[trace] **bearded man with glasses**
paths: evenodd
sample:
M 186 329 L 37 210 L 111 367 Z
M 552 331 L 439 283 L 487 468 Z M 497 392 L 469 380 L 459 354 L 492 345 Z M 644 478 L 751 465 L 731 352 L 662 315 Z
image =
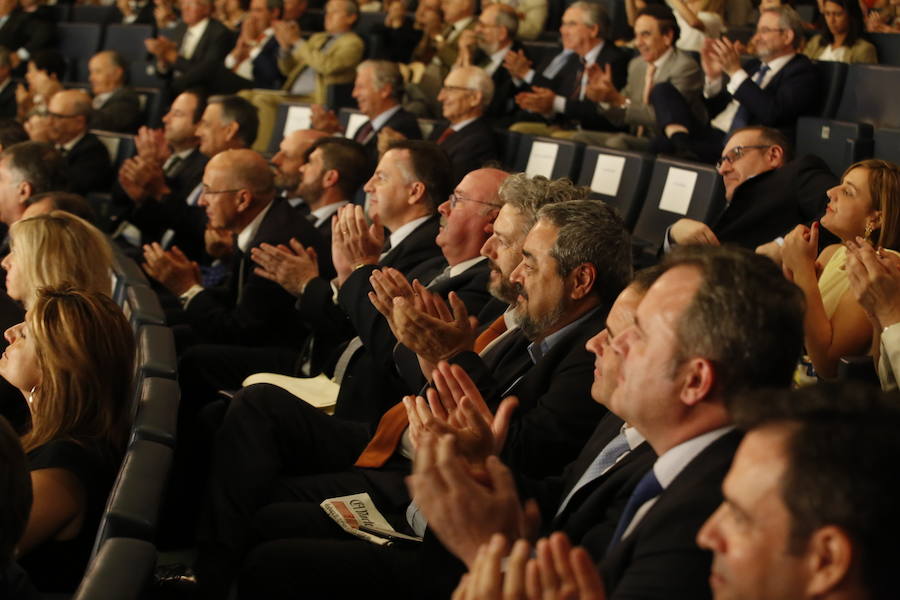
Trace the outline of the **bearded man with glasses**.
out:
M 838 181 L 818 156 L 807 155 L 791 161 L 789 141 L 779 130 L 761 126 L 751 126 L 734 131 L 716 164 L 725 189 L 725 206 L 708 224 L 686 218 L 679 219 L 668 229 L 665 244 L 666 251 L 674 244 L 718 244 L 733 243 L 763 253 L 780 262 L 781 237 L 799 223 L 807 224 L 819 218 L 824 212 L 828 200 L 824 192 Z

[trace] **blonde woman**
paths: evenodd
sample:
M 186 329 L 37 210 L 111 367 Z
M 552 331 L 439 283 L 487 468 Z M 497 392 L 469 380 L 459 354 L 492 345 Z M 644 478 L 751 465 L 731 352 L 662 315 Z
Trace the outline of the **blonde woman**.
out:
M 46 214 L 20 220 L 10 227 L 10 251 L 0 264 L 7 271 L 6 284 L 8 295 L 28 308 L 38 288 L 57 285 L 66 280 L 82 289 L 109 294 L 111 288 L 110 279 L 110 269 L 112 262 L 112 252 L 106 237 L 95 227 L 83 219 L 69 213 L 57 210 Z
M 786 276 L 803 290 L 807 303 L 804 325 L 807 356 L 804 372 L 798 373 L 797 383 L 806 383 L 818 377 L 828 379 L 836 377 L 841 356 L 865 354 L 870 348 L 872 331 L 867 315 L 849 288 L 849 279 L 844 267 L 847 257 L 847 247 L 841 243 L 828 246 L 816 257 L 820 224 L 846 243 L 861 237 L 886 250 L 900 250 L 900 167 L 887 161 L 871 159 L 852 164 L 844 173 L 840 184 L 826 192 L 830 202 L 821 221 L 809 227 L 798 225 L 785 239 L 783 250 L 783 267 Z
M 131 386 L 135 348 L 131 329 L 120 308 L 104 294 L 62 287 L 38 290 L 23 322 L 5 331 L 9 345 L 0 359 L 0 374 L 29 400 L 31 428 L 21 439 L 29 461 L 34 499 L 31 514 L 18 547 L 20 565 L 28 571 L 34 585 L 42 592 L 67 592 L 75 589 L 84 571 L 104 506 L 122 456 L 128 430 L 127 400 Z

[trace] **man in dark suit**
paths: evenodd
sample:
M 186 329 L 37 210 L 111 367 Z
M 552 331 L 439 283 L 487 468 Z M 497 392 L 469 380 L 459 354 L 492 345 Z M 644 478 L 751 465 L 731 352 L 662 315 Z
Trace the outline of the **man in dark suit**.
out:
M 799 52 L 804 40 L 804 24 L 794 9 L 788 5 L 762 10 L 754 39 L 758 59 L 743 67 L 737 47 L 725 38 L 719 40 L 707 39 L 701 53 L 701 63 L 706 78 L 704 93 L 710 124 L 700 123 L 692 115 L 684 100 L 671 93 L 654 99 L 654 103 L 664 107 L 671 115 L 668 121 L 671 125 L 666 132 L 667 141 L 659 150 L 666 152 L 690 153 L 708 162 L 715 162 L 728 135 L 746 125 L 761 125 L 781 129 L 791 139 L 798 116 L 815 114 L 821 104 L 821 82 L 817 71 L 811 61 Z M 723 79 L 728 74 L 727 85 Z
M 0 19 L 4 20 L 0 26 L 0 45 L 6 48 L 12 52 L 12 63 L 14 68 L 24 72 L 24 67 L 18 68 L 28 60 L 33 53 L 51 46 L 54 41 L 55 28 L 54 24 L 27 13 L 18 8 L 18 2 L 11 0 L 4 0 L 0 5 Z
M 808 224 L 822 216 L 828 201 L 825 192 L 839 181 L 820 158 L 811 155 L 789 161 L 789 143 L 783 134 L 777 130 L 760 126 L 751 126 L 734 132 L 728 141 L 718 165 L 725 189 L 726 204 L 721 213 L 708 224 L 685 218 L 680 219 L 669 229 L 667 244 L 690 244 L 731 243 L 763 252 L 780 263 L 780 242 L 776 241 L 799 224 Z
M 210 17 L 212 6 L 211 0 L 189 0 L 181 5 L 181 21 L 175 26 L 174 41 L 164 37 L 151 38 L 145 41 L 148 52 L 155 56 L 157 72 L 170 81 L 171 92 L 176 95 L 189 88 L 203 85 L 207 80 L 210 72 L 214 72 L 234 45 L 232 32 L 220 22 Z
M 579 540 L 600 564 L 607 597 L 677 599 L 709 598 L 710 555 L 696 546 L 695 539 L 702 523 L 721 503 L 721 485 L 741 436 L 732 429 L 726 405 L 736 396 L 750 389 L 787 388 L 801 348 L 803 301 L 798 289 L 786 282 L 772 262 L 740 248 L 685 248 L 667 258 L 664 271 L 637 306 L 635 319 L 613 340 L 612 349 L 622 360 L 618 386 L 610 397 L 608 407 L 643 435 L 659 457 L 637 484 L 619 515 L 608 515 L 604 506 L 595 507 L 597 521 Z M 447 490 L 421 488 L 433 495 L 447 494 Z M 431 511 L 428 516 L 442 521 L 442 514 Z M 584 498 L 581 507 L 590 507 L 590 499 Z M 603 489 L 602 483 L 590 496 Z
M 275 184 L 281 195 L 294 207 L 306 215 L 310 215 L 310 208 L 304 201 L 298 190 L 301 179 L 300 169 L 307 162 L 312 145 L 319 139 L 326 136 L 326 133 L 312 129 L 300 129 L 283 136 L 278 150 L 270 161 L 275 171 Z M 327 234 L 330 236 L 330 222 Z M 320 229 L 320 233 L 326 233 Z M 330 245 L 330 239 L 326 245 Z
M 494 93 L 493 84 L 489 76 L 479 67 L 469 66 L 455 68 L 448 74 L 438 98 L 442 105 L 443 117 L 449 121 L 449 126 L 432 131 L 431 140 L 437 143 L 448 155 L 452 164 L 454 183 L 461 181 L 468 173 L 497 160 L 498 154 L 493 126 L 484 118 L 484 111 L 490 103 Z
M 279 43 L 274 34 L 273 23 L 280 18 L 282 7 L 280 0 L 251 0 L 249 11 L 243 23 L 234 47 L 219 68 L 207 74 L 207 86 L 211 92 L 228 94 L 251 88 L 272 89 L 279 89 L 284 81 L 284 76 L 278 68 Z
M 237 247 L 232 258 L 232 271 L 224 287 L 209 290 L 202 286 L 195 266 L 179 250 L 165 251 L 157 244 L 145 246 L 146 270 L 180 299 L 188 322 L 197 341 L 254 345 L 268 345 L 282 343 L 301 334 L 290 327 L 289 315 L 294 299 L 287 292 L 254 273 L 248 255 L 251 248 L 262 243 L 283 244 L 294 238 L 324 254 L 320 237 L 309 222 L 285 203 L 273 200 L 275 195 L 273 176 L 265 160 L 251 150 L 228 150 L 218 154 L 207 164 L 199 205 L 206 210 L 210 227 L 229 230 L 237 236 Z
M 95 54 L 88 63 L 91 91 L 94 96 L 92 104 L 94 109 L 91 114 L 90 128 L 125 133 L 136 133 L 138 128 L 142 123 L 143 114 L 139 97 L 132 88 L 125 86 L 125 78 L 126 66 L 123 58 L 115 50 L 108 50 Z
M 155 3 L 149 0 L 117 0 L 115 4 L 115 9 L 110 19 L 110 23 L 155 25 L 154 11 Z
M 504 63 L 519 87 L 516 104 L 528 114 L 522 113 L 523 120 L 528 116 L 529 123 L 515 123 L 510 130 L 536 135 L 550 135 L 550 125 L 572 129 L 577 124 L 587 129 L 598 130 L 612 129 L 611 124 L 594 110 L 594 103 L 585 97 L 588 76 L 587 67 L 594 64 L 612 69 L 612 79 L 618 89 L 625 84 L 628 55 L 606 40 L 605 36 L 609 30 L 609 18 L 601 4 L 586 2 L 575 2 L 565 11 L 560 29 L 564 50 L 536 69 L 531 69 L 531 62 L 521 53 L 508 53 Z
M 15 119 L 17 115 L 16 85 L 12 78 L 12 71 L 13 69 L 10 51 L 5 48 L 0 47 L 0 118 L 7 119 Z
M 92 192 L 108 192 L 114 174 L 109 152 L 104 144 L 94 135 L 88 132 L 88 125 L 92 111 L 91 100 L 87 94 L 80 90 L 64 90 L 56 94 L 51 98 L 48 108 L 48 114 L 50 118 L 50 131 L 54 142 L 66 160 L 66 172 L 69 190 L 83 195 Z

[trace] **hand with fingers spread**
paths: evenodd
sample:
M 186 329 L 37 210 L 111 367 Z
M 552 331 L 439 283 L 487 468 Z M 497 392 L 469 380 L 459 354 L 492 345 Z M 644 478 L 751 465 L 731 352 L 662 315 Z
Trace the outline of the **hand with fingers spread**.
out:
M 468 573 L 462 578 L 452 597 L 452 600 L 525 600 L 525 579 L 526 567 L 530 559 L 531 545 L 524 539 L 516 540 L 510 553 L 507 537 L 499 533 L 492 536 L 488 542 L 480 546 Z M 503 566 L 503 558 L 507 558 L 505 572 Z
M 511 50 L 504 56 L 503 66 L 507 69 L 511 76 L 520 80 L 524 80 L 532 66 L 531 60 L 527 58 L 523 50 L 515 51 Z
M 191 261 L 183 254 L 179 248 L 174 247 L 166 252 L 158 242 L 143 246 L 145 262 L 142 266 L 147 274 L 178 296 L 186 292 L 192 287 L 201 283 L 200 269 L 196 262 Z
M 338 285 L 341 285 L 358 266 L 377 264 L 384 246 L 385 232 L 376 214 L 371 226 L 367 222 L 364 210 L 361 206 L 349 204 L 339 209 L 336 217 L 332 222 L 332 256 L 338 277 Z
M 373 272 L 370 280 L 373 290 L 367 294 L 373 305 L 385 318 L 393 332 L 395 327 L 393 317 L 394 298 L 412 298 L 416 293 L 412 286 L 401 272 L 392 268 L 384 268 Z
M 392 330 L 398 341 L 420 356 L 426 362 L 434 365 L 455 355 L 473 348 L 476 335 L 474 318 L 470 318 L 463 302 L 454 291 L 448 297 L 453 314 L 440 297 L 427 291 L 420 285 L 413 285 L 417 295 L 414 299 L 401 297 L 394 299 Z
M 265 243 L 251 250 L 251 259 L 259 266 L 254 269 L 254 273 L 277 283 L 293 295 L 300 296 L 310 281 L 319 276 L 319 271 L 316 253 L 314 247 L 304 248 L 300 242 L 293 237 L 290 241 L 290 248 L 284 245 L 274 246 Z
M 124 161 L 119 171 L 118 178 L 123 189 L 134 202 L 141 202 L 151 199 L 160 200 L 169 190 L 165 182 L 165 177 L 160 164 L 151 159 L 146 159 L 140 156 L 135 156 Z
M 440 436 L 427 435 L 423 438 L 417 451 L 412 475 L 408 480 L 411 496 L 428 520 L 429 525 L 445 547 L 472 568 L 479 546 L 487 542 L 494 533 L 502 533 L 512 539 L 524 537 L 536 530 L 534 520 L 537 513 L 536 503 L 530 502 L 528 510 L 523 510 L 519 502 L 512 473 L 494 456 L 486 462 L 484 472 L 478 475 L 474 474 L 465 460 L 458 452 L 453 435 Z
M 892 253 L 877 250 L 867 241 L 857 237 L 856 241 L 847 242 L 848 253 L 846 267 L 850 288 L 860 304 L 881 329 L 900 322 L 900 257 Z
M 740 54 L 734 43 L 730 40 L 724 37 L 719 39 L 713 39 L 710 51 L 715 57 L 722 70 L 730 76 L 732 76 L 738 71 L 742 69 L 740 58 Z
M 566 535 L 561 532 L 556 532 L 547 539 L 540 540 L 536 545 L 536 558 L 531 559 L 526 567 L 525 580 L 526 595 L 530 599 L 553 600 L 606 600 L 606 595 L 604 585 L 594 561 L 583 547 L 573 548 Z
M 724 70 L 715 50 L 715 44 L 716 40 L 713 38 L 705 38 L 700 52 L 701 66 L 706 77 L 710 80 L 714 81 L 720 79 Z
M 586 97 L 595 102 L 607 102 L 616 106 L 619 106 L 624 103 L 625 99 L 618 91 L 614 85 L 611 64 L 607 63 L 602 67 L 596 63 L 588 65 L 586 71 L 588 75 L 588 83 L 585 93 Z
M 545 115 L 553 113 L 553 104 L 556 94 L 551 89 L 536 86 L 532 86 L 532 92 L 520 92 L 515 97 L 516 104 L 523 109 L 538 114 Z
M 674 242 L 678 244 L 692 244 L 721 245 L 714 232 L 706 224 L 692 219 L 682 218 L 675 222 L 670 229 L 669 234 Z
M 138 156 L 147 161 L 151 161 L 158 164 L 160 168 L 172 153 L 165 138 L 165 132 L 161 129 L 152 129 L 142 125 L 134 139 L 136 151 Z

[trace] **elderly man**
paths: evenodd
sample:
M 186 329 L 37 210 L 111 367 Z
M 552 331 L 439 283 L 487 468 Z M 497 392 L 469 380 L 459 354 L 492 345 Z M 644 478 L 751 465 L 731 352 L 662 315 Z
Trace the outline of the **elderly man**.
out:
M 529 122 L 513 124 L 511 130 L 537 135 L 550 135 L 550 125 L 571 129 L 577 124 L 584 128 L 598 130 L 608 128 L 609 124 L 605 118 L 583 118 L 591 115 L 594 103 L 586 97 L 588 78 L 587 66 L 596 65 L 611 69 L 611 78 L 616 87 L 624 85 L 628 56 L 605 38 L 609 31 L 609 18 L 601 4 L 585 2 L 575 2 L 565 11 L 560 29 L 564 50 L 534 70 L 522 51 L 507 54 L 504 64 L 520 88 L 515 100 L 519 107 L 531 115 Z
M 59 152 L 46 143 L 29 141 L 13 145 L 5 149 L 0 156 L 0 181 L 4 184 L 0 193 L 0 221 L 8 226 L 21 219 L 30 198 L 41 193 L 63 190 L 65 186 L 65 163 Z
M 629 62 L 627 83 L 620 93 L 613 84 L 610 70 L 593 69 L 586 97 L 600 103 L 598 111 L 616 127 L 628 126 L 632 133 L 616 133 L 581 131 L 575 133 L 571 139 L 588 144 L 624 149 L 648 150 L 651 146 L 651 139 L 658 132 L 663 132 L 668 124 L 660 118 L 665 114 L 663 110 L 654 110 L 652 88 L 660 85 L 673 86 L 678 94 L 685 98 L 698 122 L 706 122 L 706 112 L 701 95 L 703 84 L 702 73 L 695 59 L 674 47 L 680 31 L 670 8 L 660 5 L 650 5 L 638 12 L 634 25 L 636 45 L 640 54 Z
M 280 19 L 283 7 L 282 0 L 251 0 L 248 13 L 242 24 L 241 29 L 233 49 L 224 60 L 224 68 L 218 71 L 219 76 L 211 81 L 218 93 L 233 93 L 241 89 L 251 88 L 278 89 L 283 83 L 284 78 L 278 66 L 279 45 L 274 34 L 274 25 Z
M 353 80 L 354 70 L 363 57 L 364 45 L 362 39 L 351 31 L 358 17 L 358 6 L 351 0 L 331 0 L 326 4 L 325 31 L 315 34 L 305 41 L 300 38 L 299 28 L 295 22 L 283 21 L 275 25 L 275 37 L 279 46 L 278 66 L 285 81 L 279 91 L 245 90 L 240 94 L 251 101 L 259 111 L 262 135 L 254 147 L 262 152 L 267 149 L 275 121 L 278 105 L 285 100 L 303 100 L 324 103 L 327 85 L 348 83 Z
M 789 141 L 777 130 L 760 126 L 751 126 L 734 132 L 728 141 L 717 167 L 723 179 L 727 206 L 709 225 L 685 217 L 676 221 L 669 230 L 665 244 L 709 244 L 732 243 L 767 254 L 780 263 L 780 242 L 776 239 L 784 235 L 799 223 L 808 224 L 817 219 L 824 213 L 827 202 L 826 191 L 837 184 L 837 180 L 822 160 L 812 154 L 790 161 Z
M 460 43 L 460 53 L 456 66 L 475 65 L 482 68 L 492 79 L 494 86 L 494 96 L 486 111 L 486 115 L 493 119 L 509 117 L 514 109 L 515 85 L 509 71 L 504 66 L 506 55 L 512 51 L 518 51 L 522 48 L 515 40 L 518 30 L 519 18 L 515 9 L 503 3 L 492 3 L 484 9 L 475 24 L 474 36 L 465 33 Z
M 90 121 L 90 128 L 125 133 L 135 133 L 140 125 L 143 115 L 139 98 L 132 88 L 125 86 L 126 65 L 123 58 L 115 50 L 107 50 L 94 55 L 88 63 L 90 84 L 93 97 L 93 110 Z
M 53 95 L 48 107 L 48 115 L 50 119 L 50 133 L 53 141 L 66 160 L 66 174 L 70 191 L 82 194 L 93 192 L 108 192 L 110 183 L 114 175 L 108 150 L 96 136 L 88 132 L 88 125 L 92 111 L 91 100 L 85 92 L 78 90 L 65 90 Z
M 231 31 L 217 20 L 210 18 L 212 7 L 212 0 L 186 0 L 179 4 L 181 11 L 181 21 L 175 25 L 173 40 L 163 36 L 146 39 L 145 44 L 148 52 L 155 56 L 157 73 L 168 79 L 173 94 L 177 94 L 206 81 L 209 73 L 215 70 L 228 53 L 233 44 Z
M 290 295 L 265 279 L 253 274 L 249 253 L 250 249 L 262 243 L 283 244 L 294 238 L 324 254 L 319 235 L 308 221 L 283 202 L 274 200 L 273 174 L 262 157 L 250 150 L 226 150 L 215 155 L 208 163 L 204 174 L 199 204 L 205 211 L 211 228 L 228 230 L 237 237 L 237 247 L 232 263 L 232 271 L 224 286 L 218 289 L 205 289 L 201 284 L 196 266 L 177 248 L 167 251 L 155 243 L 144 247 L 145 268 L 149 274 L 179 298 L 196 341 L 253 345 L 269 345 L 291 339 L 301 333 L 288 326 L 293 300 Z

